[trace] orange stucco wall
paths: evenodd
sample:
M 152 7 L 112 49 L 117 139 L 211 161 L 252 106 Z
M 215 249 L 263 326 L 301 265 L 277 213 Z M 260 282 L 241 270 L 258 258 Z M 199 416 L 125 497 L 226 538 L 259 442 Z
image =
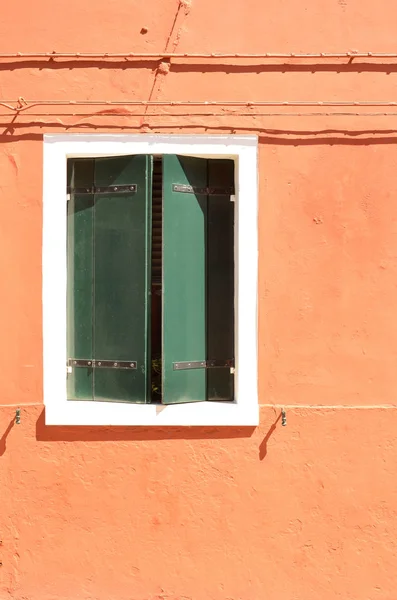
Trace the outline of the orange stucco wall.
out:
M 172 115 L 134 115 L 134 109 L 87 106 L 74 109 L 38 109 L 13 117 L 0 107 L 0 273 L 1 277 L 0 344 L 0 598 L 35 600 L 318 600 L 395 600 L 397 577 L 397 318 L 397 165 L 395 116 L 242 116 L 238 113 L 270 111 L 239 108 L 224 116 L 196 116 L 192 110 L 174 110 Z M 261 423 L 257 429 L 221 428 L 74 428 L 45 426 L 42 399 L 41 244 L 42 210 L 42 137 L 45 132 L 84 132 L 255 133 L 260 141 L 259 186 L 259 379 Z M 289 0 L 265 3 L 254 0 L 116 1 L 40 0 L 8 3 L 0 18 L 0 52 L 75 51 L 285 52 L 396 51 L 396 7 L 392 0 Z M 173 61 L 171 66 L 153 61 L 124 61 L 0 59 L 0 99 L 217 100 L 395 100 L 397 60 L 265 61 Z M 287 427 L 282 427 L 275 404 L 286 406 Z M 17 405 L 22 407 L 20 426 L 13 423 Z

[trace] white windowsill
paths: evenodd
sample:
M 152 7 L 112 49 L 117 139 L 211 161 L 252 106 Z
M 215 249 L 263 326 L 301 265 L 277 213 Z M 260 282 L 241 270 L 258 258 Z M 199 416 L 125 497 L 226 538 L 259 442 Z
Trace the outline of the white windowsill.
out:
M 135 404 L 100 402 L 69 401 L 61 407 L 55 407 L 51 405 L 46 405 L 45 416 L 46 425 L 97 425 L 120 426 L 124 425 L 179 426 L 253 426 L 258 425 L 258 406 L 254 406 L 250 409 L 243 404 L 214 402 L 204 402 L 173 405 L 143 404 Z
M 45 418 L 47 425 L 108 426 L 144 425 L 163 426 L 256 426 L 259 421 L 257 378 L 257 254 L 258 241 L 257 204 L 257 137 L 232 135 L 222 136 L 182 135 L 162 135 L 63 134 L 44 135 L 43 211 L 43 339 L 44 390 Z M 172 405 L 69 401 L 66 394 L 66 158 L 79 157 L 118 156 L 127 154 L 171 154 L 234 159 L 236 172 L 235 279 L 236 283 L 235 356 L 235 402 L 206 402 Z

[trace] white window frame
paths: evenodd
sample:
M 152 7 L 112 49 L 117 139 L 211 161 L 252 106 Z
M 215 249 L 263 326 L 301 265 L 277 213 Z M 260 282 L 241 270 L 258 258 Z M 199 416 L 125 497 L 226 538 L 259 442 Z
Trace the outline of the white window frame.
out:
M 257 161 L 258 141 L 256 136 L 220 135 L 211 136 L 203 135 L 70 134 L 44 135 L 43 178 L 43 245 L 42 256 L 43 278 L 43 354 L 45 421 L 48 425 L 81 425 L 124 426 L 128 425 L 181 426 L 255 426 L 259 423 L 257 351 L 257 288 L 258 254 L 257 182 L 258 176 Z M 68 400 L 66 388 L 67 334 L 66 291 L 67 275 L 66 248 L 67 225 L 66 212 L 66 186 L 67 158 L 131 155 L 137 154 L 182 155 L 211 158 L 232 158 L 235 162 L 235 350 L 235 402 L 202 402 L 170 405 L 83 401 Z

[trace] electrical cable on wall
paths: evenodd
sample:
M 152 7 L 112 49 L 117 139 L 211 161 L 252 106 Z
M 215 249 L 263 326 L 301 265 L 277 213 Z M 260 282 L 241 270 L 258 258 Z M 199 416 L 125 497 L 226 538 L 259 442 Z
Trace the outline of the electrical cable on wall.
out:
M 273 101 L 163 101 L 142 101 L 78 100 L 25 100 L 21 95 L 17 101 L 9 100 L 1 100 L 0 105 L 11 113 L 0 113 L 1 117 L 7 114 L 21 114 L 35 107 L 48 106 L 120 106 L 143 107 L 205 107 L 209 106 L 254 108 L 255 107 L 380 107 L 387 108 L 397 107 L 397 101 Z M 196 113 L 196 116 L 326 116 L 393 116 L 397 113 L 387 112 L 340 112 L 335 111 L 329 112 L 295 112 L 289 113 L 285 112 L 261 113 L 253 112 L 213 112 L 207 113 Z M 136 113 L 119 114 L 113 112 L 111 116 L 140 116 Z M 105 111 L 101 113 L 91 113 L 85 116 L 109 116 Z M 173 116 L 173 113 L 152 114 L 148 116 Z M 55 113 L 33 113 L 37 115 L 48 116 Z M 66 113 L 72 116 L 79 113 Z M 195 116 L 190 111 L 189 116 Z

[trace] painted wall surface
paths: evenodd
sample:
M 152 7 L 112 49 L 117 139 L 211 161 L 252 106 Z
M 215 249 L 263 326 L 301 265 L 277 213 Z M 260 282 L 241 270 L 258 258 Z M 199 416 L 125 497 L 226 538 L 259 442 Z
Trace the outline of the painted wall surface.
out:
M 315 109 L 253 109 L 207 110 L 143 109 L 89 106 L 37 108 L 16 116 L 0 106 L 0 272 L 1 276 L 0 345 L 0 597 L 22 600 L 264 600 L 395 600 L 397 579 L 397 318 L 397 189 L 396 116 L 297 116 L 294 112 L 319 112 Z M 141 132 L 175 133 L 256 133 L 260 139 L 259 181 L 259 377 L 261 424 L 257 429 L 221 428 L 74 428 L 45 426 L 42 387 L 41 251 L 42 210 L 42 135 L 51 132 Z M 0 52 L 163 52 L 277 52 L 396 51 L 396 7 L 391 0 L 289 0 L 263 3 L 256 0 L 112 1 L 42 0 L 7 4 L 0 20 Z M 206 61 L 48 60 L 0 59 L 0 100 L 174 100 L 395 100 L 397 60 L 371 60 Z M 286 406 L 288 427 L 281 427 L 277 404 Z M 21 406 L 21 425 L 14 425 L 15 407 Z M 285 112 L 286 116 L 270 116 L 263 113 Z

